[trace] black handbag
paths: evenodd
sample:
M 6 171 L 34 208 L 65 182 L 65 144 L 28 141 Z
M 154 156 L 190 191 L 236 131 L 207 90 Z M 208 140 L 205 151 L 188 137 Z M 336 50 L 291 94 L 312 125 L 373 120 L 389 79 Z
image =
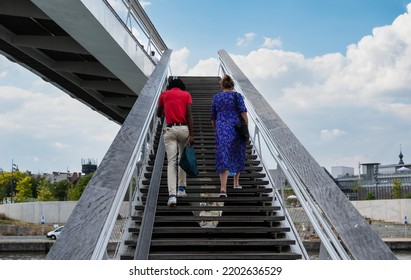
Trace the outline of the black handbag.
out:
M 241 137 L 247 140 L 248 140 L 250 136 L 247 124 L 245 123 L 241 115 L 241 113 L 239 109 L 238 100 L 238 96 L 236 91 L 235 93 L 235 105 L 238 112 L 240 122 L 234 125 L 235 128 Z
M 183 149 L 179 163 L 179 165 L 186 173 L 188 175 L 192 177 L 198 176 L 199 172 L 197 166 L 195 151 L 193 147 L 194 146 L 185 146 Z

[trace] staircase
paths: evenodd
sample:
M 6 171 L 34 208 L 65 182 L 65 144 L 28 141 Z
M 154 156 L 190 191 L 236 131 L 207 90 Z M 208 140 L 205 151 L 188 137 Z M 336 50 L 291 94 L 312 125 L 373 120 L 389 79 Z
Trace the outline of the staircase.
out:
M 241 174 L 240 183 L 244 188 L 233 190 L 232 185 L 232 179 L 228 179 L 227 190 L 228 197 L 222 198 L 218 197 L 220 187 L 219 176 L 215 173 L 214 133 L 210 119 L 210 107 L 213 96 L 220 91 L 219 77 L 181 77 L 193 99 L 193 112 L 195 147 L 199 172 L 199 177 L 187 177 L 187 198 L 177 198 L 177 207 L 167 207 L 168 194 L 167 185 L 167 159 L 164 160 L 162 174 L 153 175 L 153 170 L 155 155 L 150 156 L 151 160 L 145 174 L 145 179 L 141 188 L 143 206 L 136 206 L 136 215 L 132 217 L 135 225 L 129 228 L 132 238 L 125 241 L 128 251 L 119 257 L 124 260 L 133 259 L 144 211 L 144 207 L 149 184 L 152 176 L 161 176 L 161 182 L 148 259 L 156 260 L 199 259 L 272 259 L 285 260 L 302 259 L 301 254 L 292 252 L 291 247 L 297 241 L 284 237 L 291 228 L 282 226 L 285 216 L 278 214 L 279 206 L 272 205 L 272 189 L 267 187 L 268 183 L 257 156 L 253 153 L 252 144 L 247 145 L 246 164 L 246 171 Z M 159 127 L 157 141 L 155 151 L 160 138 L 161 127 Z

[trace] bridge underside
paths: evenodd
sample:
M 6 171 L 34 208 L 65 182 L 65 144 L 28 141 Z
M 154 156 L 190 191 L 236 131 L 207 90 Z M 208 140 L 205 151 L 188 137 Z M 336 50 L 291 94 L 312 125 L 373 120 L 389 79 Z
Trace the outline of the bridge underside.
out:
M 124 27 L 103 2 L 88 4 L 88 7 L 79 0 L 69 1 L 50 1 L 11 0 L 1 0 L 0 5 L 0 53 L 4 55 L 10 60 L 19 64 L 51 83 L 86 105 L 110 119 L 121 124 L 125 119 L 152 71 L 154 66 L 140 45 Z M 99 17 L 104 18 L 107 26 L 99 22 Z

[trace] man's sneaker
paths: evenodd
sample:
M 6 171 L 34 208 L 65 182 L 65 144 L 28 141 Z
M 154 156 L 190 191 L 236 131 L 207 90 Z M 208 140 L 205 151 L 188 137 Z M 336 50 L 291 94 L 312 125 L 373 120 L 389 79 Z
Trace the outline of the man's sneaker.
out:
M 167 203 L 167 206 L 175 206 L 177 202 L 177 200 L 175 195 L 170 195 Z
M 183 186 L 179 186 L 178 189 L 177 193 L 177 197 L 187 197 L 187 192 L 186 194 L 185 187 Z

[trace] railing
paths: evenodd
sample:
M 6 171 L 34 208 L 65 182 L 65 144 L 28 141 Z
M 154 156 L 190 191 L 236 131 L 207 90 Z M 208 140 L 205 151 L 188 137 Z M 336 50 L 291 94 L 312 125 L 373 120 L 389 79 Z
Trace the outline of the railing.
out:
M 163 136 L 161 131 L 161 135 L 156 155 L 154 167 L 152 173 L 152 178 L 150 182 L 145 209 L 143 214 L 140 228 L 140 232 L 138 236 L 137 244 L 134 256 L 134 260 L 147 260 L 149 256 L 151 241 L 156 213 L 158 197 L 160 190 L 160 186 L 162 177 L 162 173 L 165 156 L 165 148 Z M 163 127 L 165 127 L 165 123 L 164 121 Z
M 271 161 L 272 163 L 274 161 L 282 163 L 275 146 L 271 142 L 264 124 L 259 120 L 258 115 L 251 104 L 247 99 L 247 91 L 242 89 L 240 83 L 236 80 L 236 76 L 232 73 L 226 63 L 227 56 L 224 53 L 220 55 L 220 68 L 223 74 L 228 74 L 235 80 L 236 90 L 243 94 L 248 113 L 250 138 L 253 145 L 254 152 L 257 154 L 261 162 L 269 183 L 266 187 L 270 188 L 274 191 L 270 194 L 273 198 L 272 203 L 275 206 L 280 206 L 282 213 L 279 213 L 285 216 L 286 220 L 281 226 L 289 226 L 291 231 L 285 234 L 287 238 L 296 240 L 296 244 L 291 246 L 292 251 L 301 254 L 303 259 L 310 259 L 305 249 L 303 243 L 295 226 L 289 214 L 286 209 L 283 198 L 276 187 L 273 179 L 270 173 L 270 167 L 266 164 Z M 271 156 L 266 158 L 266 154 Z
M 138 44 L 145 52 L 151 58 L 150 54 L 153 50 L 160 58 L 167 47 L 165 43 L 150 20 L 139 1 L 135 0 L 102 0 L 112 11 L 123 25 L 129 32 L 131 36 L 135 39 Z
M 288 221 L 291 226 L 292 232 L 292 236 L 297 239 L 297 243 L 306 258 L 309 255 L 306 253 L 299 234 L 291 218 L 286 209 L 283 190 L 280 195 L 269 170 L 267 163 L 275 161 L 284 173 L 294 192 L 308 215 L 308 217 L 321 240 L 324 240 L 326 250 L 332 259 L 350 259 L 336 237 L 333 233 L 331 227 L 328 223 L 322 216 L 320 211 L 310 196 L 306 191 L 304 184 L 293 171 L 292 167 L 287 160 L 273 137 L 270 137 L 269 132 L 264 122 L 263 123 L 247 98 L 247 94 L 252 94 L 241 88 L 241 84 L 232 73 L 226 64 L 223 57 L 220 56 L 223 72 L 232 76 L 236 83 L 236 89 L 245 95 L 245 101 L 248 112 L 250 133 L 253 137 L 252 138 L 254 148 L 260 159 L 265 170 L 270 183 L 268 187 L 272 187 L 275 191 L 276 195 L 273 199 L 273 203 L 280 204 Z M 338 248 L 336 252 L 335 248 Z
M 320 258 L 343 259 L 395 259 L 395 257 L 386 245 L 373 231 L 364 219 L 339 189 L 335 183 L 309 154 L 267 102 L 258 92 L 230 57 L 223 49 L 219 51 L 221 66 L 224 72 L 229 74 L 235 81 L 237 90 L 244 94 L 249 115 L 251 134 L 254 134 L 253 143 L 256 151 L 259 155 L 265 169 L 275 161 L 277 165 L 277 169 L 281 169 L 293 190 L 321 241 L 322 250 Z M 273 199 L 278 199 L 284 207 L 284 198 L 277 194 Z M 364 245 L 365 239 L 376 247 L 371 249 L 369 244 Z M 266 172 L 270 182 L 274 187 L 270 172 Z M 296 234 L 296 229 L 292 226 L 292 231 Z M 297 242 L 302 246 L 297 234 Z M 286 217 L 290 219 L 287 212 Z M 258 107 L 258 111 L 253 109 Z
M 66 224 L 64 231 L 51 249 L 46 259 L 73 259 L 77 260 L 88 259 L 96 260 L 109 258 L 108 251 L 109 241 L 119 243 L 128 219 L 123 216 L 128 217 L 135 205 L 142 202 L 138 199 L 139 188 L 138 187 L 144 167 L 147 162 L 147 148 L 153 146 L 154 133 L 159 120 L 155 114 L 156 105 L 160 94 L 164 89 L 167 81 L 169 62 L 172 50 L 166 50 L 163 54 L 162 58 L 142 91 L 101 163 L 77 204 Z

